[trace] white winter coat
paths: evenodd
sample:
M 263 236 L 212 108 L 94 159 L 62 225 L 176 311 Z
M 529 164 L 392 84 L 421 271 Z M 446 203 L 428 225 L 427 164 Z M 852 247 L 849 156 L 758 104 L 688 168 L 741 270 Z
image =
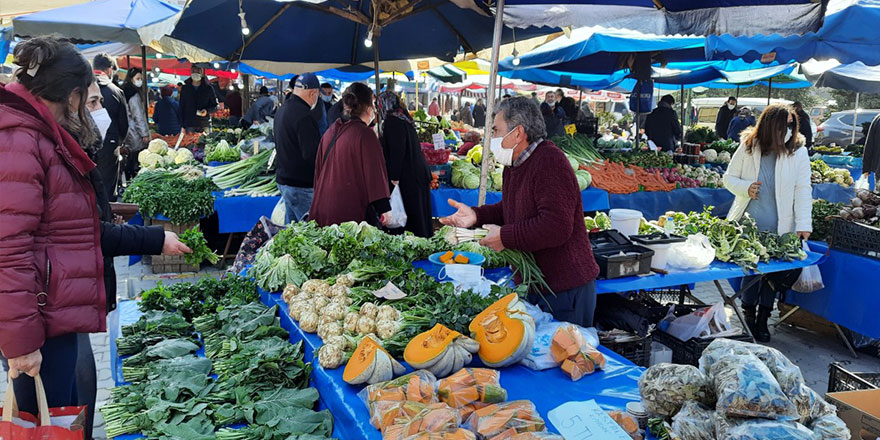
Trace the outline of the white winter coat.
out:
M 777 156 L 775 168 L 775 190 L 778 219 L 777 233 L 781 235 L 790 232 L 812 232 L 812 194 L 810 160 L 806 148 L 800 147 L 791 155 Z M 749 186 L 758 180 L 761 160 L 760 148 L 753 148 L 753 154 L 748 153 L 745 144 L 741 143 L 734 155 L 723 178 L 725 187 L 734 195 L 735 199 L 727 216 L 727 220 L 740 220 L 746 211 L 751 198 L 748 193 Z M 762 185 L 761 191 L 770 190 Z

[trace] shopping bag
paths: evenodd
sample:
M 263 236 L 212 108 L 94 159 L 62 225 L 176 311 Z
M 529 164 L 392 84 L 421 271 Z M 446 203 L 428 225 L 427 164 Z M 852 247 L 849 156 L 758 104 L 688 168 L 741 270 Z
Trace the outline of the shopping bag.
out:
M 792 287 L 792 290 L 803 293 L 811 293 L 824 288 L 824 285 L 818 265 L 813 265 L 803 269 L 798 279 Z M 803 247 L 804 251 L 810 252 L 809 246 L 806 241 L 803 241 Z
M 854 188 L 856 191 L 861 190 L 869 190 L 869 183 L 868 174 L 864 174 L 854 183 Z
M 725 311 L 723 302 L 719 302 L 709 307 L 699 309 L 690 314 L 678 318 L 672 321 L 666 331 L 669 334 L 683 341 L 696 337 L 704 338 L 709 337 L 727 336 L 733 334 L 736 330 L 730 324 Z
M 400 190 L 398 185 L 395 185 L 391 195 L 390 204 L 391 202 L 391 220 L 387 226 L 387 227 L 392 229 L 406 227 L 407 215 L 405 211 Z
M 35 440 L 39 439 L 66 440 L 84 440 L 84 434 L 83 425 L 86 421 L 87 412 L 85 406 L 72 406 L 49 409 L 43 384 L 39 375 L 34 378 L 39 415 L 39 419 L 33 415 L 18 410 L 13 389 L 13 381 L 10 374 L 2 411 L 2 421 L 0 421 L 0 439 L 7 440 Z

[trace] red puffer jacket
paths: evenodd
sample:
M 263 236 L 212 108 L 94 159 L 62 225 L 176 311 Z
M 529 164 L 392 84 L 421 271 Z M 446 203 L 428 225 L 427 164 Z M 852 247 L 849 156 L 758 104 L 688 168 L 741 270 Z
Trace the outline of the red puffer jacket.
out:
M 106 331 L 105 290 L 96 197 L 87 175 L 95 165 L 68 132 L 55 122 L 48 108 L 18 83 L 0 86 L 0 219 L 0 349 L 6 358 L 18 357 L 39 349 L 47 338 L 78 332 Z

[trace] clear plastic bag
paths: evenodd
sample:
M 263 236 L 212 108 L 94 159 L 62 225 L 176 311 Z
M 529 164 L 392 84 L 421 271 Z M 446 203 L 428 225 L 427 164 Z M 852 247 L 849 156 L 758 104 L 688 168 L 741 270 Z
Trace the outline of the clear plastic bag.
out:
M 431 433 L 440 433 L 457 430 L 461 424 L 461 416 L 459 411 L 450 407 L 444 403 L 434 403 L 425 406 L 415 414 L 403 413 L 396 418 L 390 426 L 387 426 L 382 430 L 383 440 L 403 440 L 411 436 L 426 432 Z
M 688 270 L 702 269 L 708 267 L 715 258 L 715 251 L 706 236 L 698 233 L 699 234 L 690 235 L 684 243 L 673 244 L 668 251 L 667 264 L 672 267 Z
M 500 384 L 500 371 L 492 369 L 480 368 L 465 368 L 439 381 L 438 386 L 438 395 L 441 401 L 452 407 L 460 410 L 465 421 L 474 410 L 507 400 L 507 391 Z
M 716 435 L 718 440 L 766 440 L 770 439 L 801 440 L 813 440 L 813 433 L 804 426 L 796 422 L 791 422 L 760 419 L 743 419 L 727 418 L 716 412 Z
M 453 430 L 441 432 L 424 432 L 410 436 L 405 438 L 405 440 L 476 440 L 476 435 L 470 431 L 460 428 L 458 428 Z
M 637 422 L 633 416 L 620 410 L 607 411 L 607 413 L 621 428 L 634 440 L 643 440 L 643 436 L 640 430 Z
M 649 367 L 639 379 L 639 389 L 645 409 L 651 414 L 670 417 L 677 413 L 683 404 L 689 400 L 694 400 L 707 405 L 713 405 L 715 401 L 715 396 L 708 377 L 694 366 L 662 363 Z
M 810 427 L 813 431 L 813 440 L 849 440 L 851 437 L 851 433 L 844 421 L 834 415 L 825 415 L 814 420 Z
M 789 360 L 786 356 L 776 349 L 762 345 L 728 339 L 715 339 L 703 352 L 699 361 L 700 368 L 704 373 L 709 374 L 711 366 L 726 355 L 734 355 L 753 354 L 769 369 L 784 393 L 788 396 L 792 396 L 801 392 L 804 380 L 800 369 Z
M 811 293 L 823 289 L 824 285 L 818 265 L 812 265 L 802 269 L 800 276 L 792 287 L 793 290 L 804 293 Z M 803 250 L 809 252 L 810 250 L 806 240 L 803 243 Z
M 854 184 L 854 188 L 856 191 L 863 190 L 869 190 L 870 188 L 868 174 L 863 174 Z
M 361 391 L 358 395 L 370 411 L 370 420 L 374 427 L 380 430 L 392 423 L 398 412 L 403 411 L 410 415 L 423 408 L 416 405 L 404 407 L 399 404 L 408 402 L 426 405 L 438 402 L 435 391 L 437 380 L 433 374 L 426 370 L 418 370 L 397 378 L 368 386 Z
M 597 347 L 599 343 L 598 333 L 594 327 L 587 328 L 581 327 L 574 324 L 554 320 L 537 325 L 534 342 L 530 353 L 521 363 L 527 367 L 534 370 L 543 370 L 559 366 L 559 363 L 554 360 L 551 354 L 551 347 L 553 338 L 557 330 L 564 325 L 568 325 L 576 327 L 585 341 L 593 347 Z
M 387 227 L 392 228 L 402 228 L 406 226 L 407 220 L 407 215 L 403 204 L 401 192 L 399 186 L 395 185 L 390 197 L 391 211 L 391 219 Z
M 476 433 L 479 438 L 488 440 L 503 439 L 508 439 L 514 435 L 519 433 L 544 431 L 546 424 L 531 401 L 523 400 L 509 402 L 491 405 L 474 411 L 463 426 Z
M 717 396 L 716 411 L 720 414 L 733 417 L 749 417 L 764 418 L 774 420 L 798 420 L 800 416 L 795 406 L 783 392 L 778 383 L 765 364 L 754 355 L 750 353 L 736 355 L 726 355 L 710 366 L 710 374 Z
M 687 401 L 682 407 L 680 411 L 672 419 L 672 429 L 679 440 L 715 440 L 715 411 L 696 401 Z

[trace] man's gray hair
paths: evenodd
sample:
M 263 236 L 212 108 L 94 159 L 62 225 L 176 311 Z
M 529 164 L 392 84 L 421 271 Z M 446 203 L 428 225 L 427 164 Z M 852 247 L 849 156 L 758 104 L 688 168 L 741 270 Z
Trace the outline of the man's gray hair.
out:
M 510 130 L 519 125 L 523 126 L 529 143 L 534 142 L 547 136 L 546 126 L 540 110 L 537 104 L 529 98 L 522 96 L 518 96 L 500 101 L 498 110 Z

